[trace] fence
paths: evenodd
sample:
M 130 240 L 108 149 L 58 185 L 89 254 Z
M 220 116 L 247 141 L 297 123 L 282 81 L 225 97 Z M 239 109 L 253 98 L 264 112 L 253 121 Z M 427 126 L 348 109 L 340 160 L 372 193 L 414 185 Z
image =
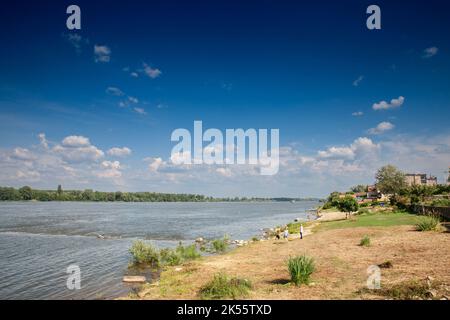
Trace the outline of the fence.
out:
M 415 213 L 421 215 L 438 215 L 444 219 L 446 220 L 450 220 L 450 207 L 429 206 L 423 205 L 419 205 L 415 204 L 417 205 L 410 205 L 408 209 Z

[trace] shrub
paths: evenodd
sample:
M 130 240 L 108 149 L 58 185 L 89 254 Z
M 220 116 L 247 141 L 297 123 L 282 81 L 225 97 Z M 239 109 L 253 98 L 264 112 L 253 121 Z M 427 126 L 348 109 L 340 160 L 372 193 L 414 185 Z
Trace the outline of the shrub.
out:
M 201 256 L 196 247 L 195 244 L 190 245 L 188 246 L 184 246 L 180 243 L 176 249 L 176 252 L 185 260 L 193 260 L 198 258 Z
M 436 199 L 438 200 L 434 200 L 432 203 L 433 206 L 437 206 L 450 207 L 450 199 Z
M 366 235 L 360 240 L 360 244 L 358 245 L 363 246 L 367 247 L 370 246 L 371 242 L 370 237 L 367 235 Z
M 181 264 L 183 262 L 183 258 L 177 251 L 167 248 L 160 250 L 161 264 L 173 266 Z
M 154 266 L 159 266 L 160 262 L 160 255 L 157 248 L 150 244 L 146 244 L 145 242 L 139 240 L 135 241 L 129 251 L 132 255 L 133 261 L 136 264 L 148 264 Z
M 214 278 L 200 289 L 200 295 L 202 299 L 222 299 L 229 298 L 236 299 L 247 295 L 252 286 L 250 281 L 245 279 L 233 278 L 229 278 L 226 274 L 221 273 L 214 275 Z
M 216 239 L 211 242 L 212 247 L 214 252 L 224 252 L 227 250 L 228 246 L 228 242 L 229 240 L 227 236 L 225 236 L 221 239 Z
M 370 213 L 369 209 L 365 208 L 361 208 L 357 213 L 359 215 L 368 214 Z
M 301 284 L 308 284 L 310 279 L 311 274 L 314 272 L 315 268 L 314 259 L 305 255 L 294 257 L 289 258 L 287 265 L 288 265 L 288 270 L 290 274 L 291 280 L 297 286 Z
M 440 229 L 440 222 L 439 218 L 432 216 L 424 216 L 426 217 L 421 217 L 420 221 L 416 224 L 416 227 L 418 231 L 436 231 Z

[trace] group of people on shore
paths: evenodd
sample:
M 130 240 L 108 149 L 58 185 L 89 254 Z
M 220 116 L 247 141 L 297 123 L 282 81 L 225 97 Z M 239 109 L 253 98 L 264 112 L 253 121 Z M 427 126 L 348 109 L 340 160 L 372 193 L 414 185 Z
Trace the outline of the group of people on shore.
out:
M 278 240 L 282 237 L 287 241 L 289 237 L 289 231 L 287 226 L 283 229 L 285 230 L 281 233 L 278 233 L 276 236 L 276 237 Z M 303 239 L 303 232 L 304 234 L 303 224 L 300 224 L 299 233 L 299 238 L 302 239 Z

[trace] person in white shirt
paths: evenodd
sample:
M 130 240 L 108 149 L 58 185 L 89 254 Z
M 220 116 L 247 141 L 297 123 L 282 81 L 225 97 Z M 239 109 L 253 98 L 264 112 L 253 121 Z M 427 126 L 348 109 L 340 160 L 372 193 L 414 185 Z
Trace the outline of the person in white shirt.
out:
M 304 229 L 303 231 L 303 226 L 301 223 L 300 228 L 300 239 L 303 239 L 303 233 Z
M 284 239 L 287 240 L 288 240 L 289 232 L 287 228 L 284 230 Z

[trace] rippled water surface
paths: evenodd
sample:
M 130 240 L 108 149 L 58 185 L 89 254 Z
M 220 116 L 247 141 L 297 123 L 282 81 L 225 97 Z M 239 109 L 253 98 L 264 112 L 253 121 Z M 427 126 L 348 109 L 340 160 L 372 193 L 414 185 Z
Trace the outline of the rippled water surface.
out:
M 153 241 L 158 247 L 174 246 L 180 241 L 188 243 L 193 241 L 196 237 L 217 238 L 227 234 L 233 239 L 245 239 L 261 234 L 260 229 L 286 223 L 298 217 L 306 219 L 306 210 L 316 207 L 316 202 L 302 201 L 297 203 L 283 202 L 230 203 L 90 203 L 68 202 L 0 202 L 0 299 L 94 299 L 111 298 L 127 294 L 131 288 L 121 282 L 130 258 L 128 250 L 135 239 L 145 239 Z M 81 290 L 68 290 L 66 286 L 67 277 L 66 268 L 73 263 L 81 268 Z M 105 239 L 100 239 L 97 235 L 102 235 Z

